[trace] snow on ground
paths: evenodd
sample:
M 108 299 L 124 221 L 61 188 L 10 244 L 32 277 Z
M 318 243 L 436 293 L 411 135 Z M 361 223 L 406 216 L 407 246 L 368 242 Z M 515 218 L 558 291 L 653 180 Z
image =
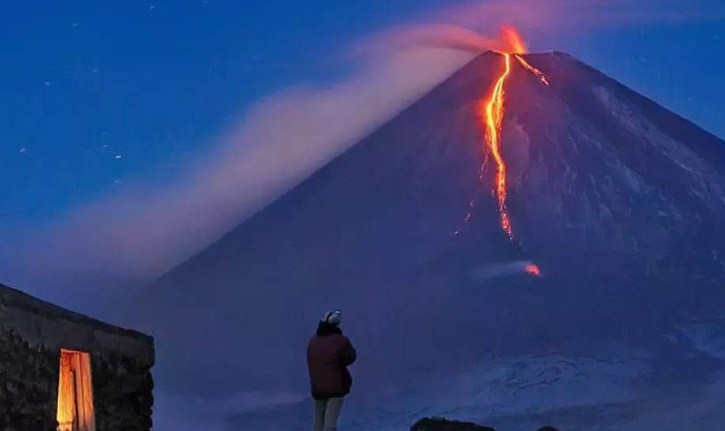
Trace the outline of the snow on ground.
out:
M 463 370 L 450 370 L 444 375 L 431 376 L 400 387 L 382 389 L 373 394 L 354 393 L 346 401 L 339 429 L 349 431 L 406 431 L 421 417 L 438 416 L 484 424 L 502 431 L 531 431 L 548 424 L 564 430 L 585 431 L 725 431 L 725 365 L 721 322 L 695 322 L 681 327 L 669 337 L 669 350 L 658 354 L 610 344 L 587 354 L 567 354 L 556 352 L 496 360 Z M 234 416 L 231 429 L 254 429 L 260 431 L 308 431 L 311 412 L 310 400 L 303 401 Z
M 509 415 L 536 414 L 556 409 L 564 409 L 599 404 L 637 401 L 635 391 L 631 384 L 632 380 L 650 371 L 644 357 L 633 357 L 626 360 L 607 360 L 585 357 L 568 357 L 553 353 L 545 355 L 529 356 L 507 361 L 497 361 L 466 370 L 453 376 L 429 378 L 414 385 L 392 391 L 355 409 L 355 419 L 346 424 L 352 430 L 369 430 L 382 431 L 405 430 L 414 422 L 424 416 L 442 416 L 464 420 L 476 420 Z
M 695 349 L 705 353 L 715 358 L 725 359 L 725 326 L 721 320 L 713 320 L 711 321 L 702 321 L 679 326 L 677 336 L 684 339 Z

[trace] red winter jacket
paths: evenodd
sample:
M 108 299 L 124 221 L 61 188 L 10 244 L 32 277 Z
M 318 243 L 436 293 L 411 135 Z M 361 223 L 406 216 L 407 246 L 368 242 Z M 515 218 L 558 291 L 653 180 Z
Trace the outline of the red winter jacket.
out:
M 332 325 L 321 323 L 317 333 L 309 342 L 307 353 L 308 370 L 311 383 L 311 392 L 314 399 L 325 399 L 342 397 L 350 393 L 352 385 L 352 378 L 347 367 L 355 362 L 357 356 L 356 351 L 348 338 L 343 335 L 340 329 Z

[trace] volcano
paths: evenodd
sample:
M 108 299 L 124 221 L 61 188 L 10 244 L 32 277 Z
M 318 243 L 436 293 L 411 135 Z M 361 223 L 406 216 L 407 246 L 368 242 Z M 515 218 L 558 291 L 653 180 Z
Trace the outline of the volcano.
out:
M 694 382 L 707 374 L 666 373 L 695 358 L 707 365 L 696 369 L 716 372 L 718 360 L 679 335 L 704 322 L 719 322 L 725 302 L 725 142 L 565 53 L 521 54 L 522 62 L 512 60 L 505 86 L 505 114 L 500 122 L 500 155 L 506 166 L 505 207 L 512 234 L 502 227 L 501 200 L 496 190 L 500 171 L 485 143 L 488 135 L 479 113 L 504 69 L 504 55 L 490 51 L 482 54 L 407 109 L 203 251 L 168 273 L 145 292 L 145 327 L 157 336 L 161 385 L 176 391 L 224 396 L 241 393 L 307 393 L 304 349 L 317 320 L 327 309 L 340 308 L 344 313 L 344 329 L 357 345 L 361 359 L 354 370 L 357 394 L 371 394 L 381 387 L 402 387 L 432 376 L 457 374 L 483 363 L 500 363 L 552 351 L 563 357 L 630 357 L 633 351 L 646 362 L 647 375 L 625 373 L 627 378 L 671 384 Z M 535 270 L 497 271 L 513 262 L 534 262 Z M 598 370 L 597 364 L 582 361 L 576 370 Z M 545 75 L 546 83 L 523 63 Z

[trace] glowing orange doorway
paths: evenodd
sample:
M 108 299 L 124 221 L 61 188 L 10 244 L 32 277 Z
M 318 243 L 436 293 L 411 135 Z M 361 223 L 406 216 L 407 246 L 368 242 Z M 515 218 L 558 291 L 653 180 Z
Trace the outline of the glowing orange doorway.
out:
M 95 431 L 95 421 L 90 356 L 88 353 L 61 349 L 60 374 L 59 380 L 57 412 L 58 431 Z

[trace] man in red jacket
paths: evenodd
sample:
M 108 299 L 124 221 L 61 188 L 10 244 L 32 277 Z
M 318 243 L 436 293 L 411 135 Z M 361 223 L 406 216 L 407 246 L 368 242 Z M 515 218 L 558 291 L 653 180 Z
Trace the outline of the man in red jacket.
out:
M 318 327 L 317 332 L 308 345 L 307 360 L 315 411 L 313 431 L 335 431 L 337 427 L 337 421 L 342 407 L 343 399 L 350 392 L 352 385 L 352 378 L 347 368 L 355 362 L 357 356 L 356 351 L 348 338 L 343 335 L 339 327 L 341 320 L 341 312 L 337 310 L 326 313 Z

